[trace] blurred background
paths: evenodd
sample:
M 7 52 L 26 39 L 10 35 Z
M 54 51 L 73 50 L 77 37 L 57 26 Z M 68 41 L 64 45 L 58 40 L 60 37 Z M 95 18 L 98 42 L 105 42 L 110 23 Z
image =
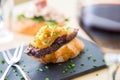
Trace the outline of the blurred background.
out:
M 101 48 L 104 53 L 113 54 L 119 54 L 120 52 L 120 1 L 118 0 L 103 0 L 105 1 L 97 0 L 49 0 L 0 0 L 1 4 L 0 5 L 0 50 L 10 49 L 11 48 L 15 47 L 16 44 L 22 41 L 24 41 L 27 45 L 28 43 L 33 41 L 35 35 L 39 30 L 41 27 L 47 24 L 55 24 L 61 27 L 68 26 L 75 28 L 79 28 L 79 35 L 84 38 L 97 44 Z M 106 73 L 102 75 L 105 77 Z M 88 80 L 86 79 L 82 78 L 85 80 Z M 107 80 L 107 76 L 106 79 Z
M 4 0 L 4 1 L 1 6 L 2 12 L 2 18 L 5 18 L 1 20 L 1 22 L 4 21 L 4 26 L 4 30 L 7 30 L 11 33 L 12 33 L 12 36 L 9 36 L 12 38 L 7 39 L 9 38 L 4 39 L 1 35 L 2 38 L 0 40 L 3 39 L 1 42 L 0 46 L 4 46 L 0 48 L 1 50 L 6 49 L 13 47 L 17 43 L 22 40 L 23 41 L 25 41 L 25 43 L 28 43 L 32 41 L 34 36 L 37 32 L 41 26 L 48 24 L 52 24 L 54 23 L 61 27 L 67 25 L 65 26 L 78 27 L 78 24 L 76 18 L 77 1 L 71 0 L 58 0 L 60 1 L 52 0 L 14 0 L 8 1 L 10 0 Z M 43 16 L 44 18 L 46 20 L 43 20 Z M 9 45 L 12 44 L 11 46 L 6 46 Z M 42 15 L 42 17 L 40 16 L 38 15 Z M 2 30 L 3 30 L 3 28 L 1 29 Z M 63 6 L 65 7 L 62 7 Z M 35 17 L 36 16 L 38 17 Z M 8 41 L 5 41 L 6 40 Z

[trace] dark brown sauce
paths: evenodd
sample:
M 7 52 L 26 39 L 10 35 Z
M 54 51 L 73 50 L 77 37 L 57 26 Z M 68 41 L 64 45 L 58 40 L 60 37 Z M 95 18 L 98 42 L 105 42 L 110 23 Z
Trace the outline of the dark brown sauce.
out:
M 81 17 L 79 19 L 79 23 L 80 25 L 88 34 L 92 38 L 101 46 L 102 46 L 114 49 L 120 49 L 120 4 L 96 4 L 94 5 L 86 6 L 81 9 L 83 10 L 80 10 L 81 15 L 80 15 Z M 112 21 L 113 22 L 108 22 L 108 21 Z M 114 24 L 118 23 L 117 24 L 117 25 Z

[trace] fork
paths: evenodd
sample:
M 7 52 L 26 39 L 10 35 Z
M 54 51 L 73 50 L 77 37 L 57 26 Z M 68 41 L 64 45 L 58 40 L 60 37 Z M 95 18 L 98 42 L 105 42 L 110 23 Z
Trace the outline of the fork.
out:
M 6 75 L 7 75 L 7 73 L 12 65 L 13 66 L 14 66 L 18 68 L 22 74 L 25 80 L 31 80 L 27 74 L 23 71 L 19 65 L 15 64 L 15 63 L 19 62 L 20 58 L 21 59 L 23 47 L 23 43 L 20 47 L 20 51 L 19 48 L 19 46 L 17 47 L 13 56 L 12 58 L 12 56 L 8 50 L 7 51 L 7 55 L 4 50 L 2 53 L 3 53 L 3 57 L 4 57 L 6 61 L 9 65 L 3 75 L 0 80 L 4 80 Z M 19 51 L 19 52 L 18 53 L 18 51 Z

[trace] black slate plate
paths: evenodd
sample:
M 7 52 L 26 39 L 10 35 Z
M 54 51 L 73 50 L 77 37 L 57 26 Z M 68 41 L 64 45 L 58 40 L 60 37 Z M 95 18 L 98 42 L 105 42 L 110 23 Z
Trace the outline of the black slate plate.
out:
M 53 64 L 48 64 L 46 65 L 41 63 L 31 58 L 25 54 L 24 53 L 21 60 L 18 64 L 27 72 L 27 74 L 30 76 L 31 80 L 48 80 L 45 78 L 49 78 L 49 80 L 68 80 L 81 75 L 85 74 L 89 72 L 93 72 L 94 71 L 105 67 L 106 66 L 103 60 L 103 55 L 101 51 L 98 46 L 95 45 L 95 44 L 88 41 L 80 37 L 77 38 L 81 39 L 84 42 L 85 46 L 84 50 L 83 51 L 79 56 L 73 59 L 63 63 Z M 7 77 L 10 80 L 20 80 L 20 77 L 21 75 L 19 71 L 15 72 L 13 71 L 17 69 L 13 67 L 8 74 Z M 7 64 L 7 63 L 2 64 L 1 62 L 0 65 L 0 69 L 4 70 L 2 71 L 4 72 L 5 68 L 6 70 Z M 77 65 L 73 68 L 70 68 L 70 64 Z M 13 53 L 15 49 L 10 49 L 11 53 Z M 38 71 L 38 70 L 40 67 L 43 71 L 42 72 Z M 3 58 L 1 53 L 0 56 L 0 61 Z M 0 77 L 1 77 L 3 73 L 1 73 L 0 72 Z M 47 70 L 45 67 L 46 66 L 49 68 Z M 63 72 L 66 71 L 66 73 Z M 89 56 L 89 60 L 88 58 Z M 93 57 L 90 57 L 91 56 Z

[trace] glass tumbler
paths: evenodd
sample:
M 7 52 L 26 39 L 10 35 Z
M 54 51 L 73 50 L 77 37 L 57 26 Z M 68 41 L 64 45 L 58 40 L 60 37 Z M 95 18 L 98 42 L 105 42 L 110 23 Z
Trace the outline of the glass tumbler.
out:
M 12 0 L 0 0 L 0 44 L 4 44 L 3 43 L 11 41 L 13 38 L 13 34 L 11 30 L 12 26 L 12 15 L 13 17 L 12 13 L 14 1 Z
M 80 26 L 91 38 L 92 39 L 98 44 L 105 53 L 104 55 L 106 63 L 110 69 L 110 72 L 113 80 L 119 80 L 115 77 L 119 67 L 120 59 L 120 0 L 78 0 L 78 21 Z

